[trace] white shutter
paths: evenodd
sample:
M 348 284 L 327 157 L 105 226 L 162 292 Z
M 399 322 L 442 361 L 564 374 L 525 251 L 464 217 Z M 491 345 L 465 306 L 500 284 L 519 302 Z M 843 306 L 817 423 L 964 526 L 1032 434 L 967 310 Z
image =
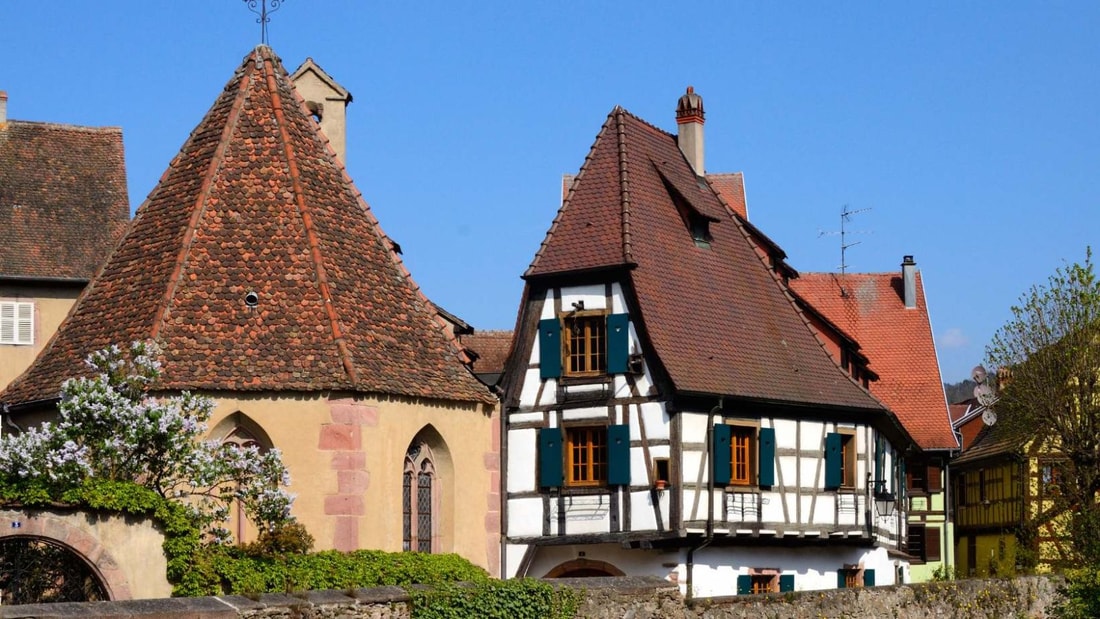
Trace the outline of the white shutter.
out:
M 0 344 L 15 344 L 15 303 L 9 302 L 0 302 Z
M 33 336 L 34 304 L 29 302 L 0 302 L 0 344 L 8 344 L 29 345 L 33 344 Z
M 16 303 L 16 343 L 20 344 L 33 345 L 33 325 L 34 307 L 33 303 Z

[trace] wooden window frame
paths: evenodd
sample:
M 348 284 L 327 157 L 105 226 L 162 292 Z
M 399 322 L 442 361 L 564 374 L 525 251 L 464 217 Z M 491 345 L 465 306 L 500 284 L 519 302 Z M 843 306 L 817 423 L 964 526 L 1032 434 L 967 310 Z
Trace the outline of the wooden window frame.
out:
M 836 433 L 840 435 L 841 452 L 840 456 L 841 468 L 841 480 L 840 489 L 849 490 L 854 490 L 857 486 L 858 448 L 858 439 L 855 429 L 838 429 Z
M 603 487 L 607 485 L 609 461 L 609 451 L 607 425 L 569 425 L 563 428 L 564 436 L 564 474 L 566 487 Z M 582 475 L 577 474 L 583 471 Z
M 751 593 L 755 595 L 757 594 L 774 593 L 779 592 L 779 573 L 773 574 L 750 574 L 751 580 Z
M 33 346 L 35 338 L 35 305 L 33 301 L 14 301 L 6 300 L 0 302 L 0 336 L 6 332 L 10 333 L 10 337 L 0 337 L 0 344 L 19 346 Z M 21 332 L 25 330 L 27 334 L 26 338 L 20 337 Z M 28 316 L 20 317 L 25 312 Z
M 729 487 L 749 487 L 757 485 L 757 480 L 759 428 L 759 424 L 727 420 L 726 424 L 731 426 L 730 447 L 731 465 Z M 743 474 L 739 475 L 739 467 L 743 468 Z
M 607 375 L 608 349 L 608 336 L 607 317 L 610 313 L 605 310 L 580 310 L 561 315 L 562 331 L 562 375 L 566 377 L 598 377 Z M 578 337 L 583 338 L 585 351 L 578 356 L 583 365 L 583 369 L 574 369 L 574 332 L 581 326 L 585 332 Z M 590 328 L 594 325 L 599 325 L 601 330 L 599 334 L 594 334 Z

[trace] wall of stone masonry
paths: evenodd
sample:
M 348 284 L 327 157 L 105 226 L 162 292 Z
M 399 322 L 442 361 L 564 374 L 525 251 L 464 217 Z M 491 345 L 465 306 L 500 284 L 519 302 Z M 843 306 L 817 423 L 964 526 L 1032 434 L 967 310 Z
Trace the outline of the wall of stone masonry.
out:
M 1033 576 L 1004 580 L 971 580 L 861 589 L 818 591 L 700 600 L 690 603 L 683 599 L 675 585 L 657 578 L 617 578 L 561 579 L 553 584 L 578 589 L 582 597 L 578 617 L 596 619 L 632 619 L 823 618 L 924 619 L 928 617 L 969 619 L 1044 618 L 1058 598 L 1059 579 Z M 409 595 L 399 587 L 384 587 L 349 591 L 321 591 L 290 595 L 267 594 L 253 598 L 236 596 L 0 607 L 0 619 L 65 617 L 161 619 L 409 619 Z

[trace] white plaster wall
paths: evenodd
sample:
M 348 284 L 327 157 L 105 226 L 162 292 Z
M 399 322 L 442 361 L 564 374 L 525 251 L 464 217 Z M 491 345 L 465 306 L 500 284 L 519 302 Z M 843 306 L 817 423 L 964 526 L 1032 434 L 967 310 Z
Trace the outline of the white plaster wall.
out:
M 670 419 L 664 402 L 649 402 L 636 406 L 631 406 L 633 414 L 631 420 L 632 426 L 636 425 L 639 408 L 641 417 L 645 423 L 647 438 L 651 440 L 666 440 L 670 438 Z M 637 428 L 631 427 L 631 440 L 640 439 Z
M 504 553 L 505 564 L 502 571 L 502 578 L 512 578 L 519 577 L 518 571 L 521 566 L 524 557 L 529 546 L 517 544 L 505 544 Z
M 585 310 L 592 310 L 607 309 L 605 293 L 605 288 L 603 284 L 567 287 L 560 288 L 562 300 L 561 306 L 563 311 L 568 311 L 573 308 L 573 304 L 583 302 Z M 551 315 L 546 317 L 553 318 L 552 296 L 550 300 Z
M 837 570 L 849 564 L 875 570 L 876 586 L 895 585 L 896 568 L 901 567 L 904 573 L 909 565 L 891 559 L 885 550 L 847 547 L 819 547 L 810 552 L 803 548 L 777 547 L 712 546 L 695 552 L 692 580 L 695 597 L 735 596 L 737 576 L 761 568 L 778 569 L 781 574 L 793 574 L 795 578 L 795 591 L 836 589 Z M 678 582 L 682 593 L 686 593 L 688 549 L 660 550 L 623 549 L 619 544 L 594 544 L 539 547 L 526 575 L 541 578 L 561 564 L 578 559 L 607 562 L 630 576 L 654 576 Z M 522 551 L 516 550 L 508 555 L 522 557 Z
M 699 597 L 707 597 L 736 595 L 736 577 L 740 574 L 749 574 L 751 569 L 771 568 L 780 570 L 780 574 L 795 574 L 795 591 L 836 589 L 837 571 L 847 565 L 857 565 L 865 569 L 875 569 L 875 586 L 895 585 L 895 568 L 900 566 L 907 570 L 907 563 L 892 560 L 884 548 L 818 547 L 812 550 L 783 547 L 710 547 L 696 552 L 693 579 L 694 594 Z M 682 592 L 686 593 L 686 549 L 683 563 L 677 569 Z
M 657 522 L 653 507 L 655 493 L 665 531 L 669 529 L 668 512 L 672 494 L 672 490 L 656 491 L 656 493 L 649 491 L 631 493 L 631 514 L 633 530 L 642 530 L 646 529 L 657 530 Z
M 507 533 L 509 537 L 532 537 L 541 535 L 543 519 L 541 498 L 521 498 L 508 500 L 508 514 Z
M 608 416 L 607 406 L 602 407 L 564 409 L 563 414 L 563 420 L 574 420 L 593 419 L 606 420 Z
M 532 577 L 541 578 L 562 563 L 578 559 L 608 562 L 628 575 L 668 578 L 670 574 L 674 573 L 680 561 L 681 552 L 677 550 L 659 550 L 623 549 L 618 543 L 609 544 L 546 546 L 538 548 L 527 575 Z M 663 567 L 662 563 L 668 563 L 672 567 Z
M 537 448 L 537 431 L 533 429 L 508 430 L 507 487 L 508 492 L 520 492 L 533 491 L 537 489 L 536 471 L 537 461 L 535 455 Z
M 524 380 L 520 395 L 520 406 L 521 410 L 547 403 L 538 399 L 540 384 L 540 370 L 536 368 L 528 368 L 524 374 Z M 543 400 L 551 401 L 555 398 L 556 390 L 556 379 L 551 378 L 546 381 L 546 385 L 543 389 Z M 537 362 L 539 345 L 537 337 L 534 344 L 533 363 Z

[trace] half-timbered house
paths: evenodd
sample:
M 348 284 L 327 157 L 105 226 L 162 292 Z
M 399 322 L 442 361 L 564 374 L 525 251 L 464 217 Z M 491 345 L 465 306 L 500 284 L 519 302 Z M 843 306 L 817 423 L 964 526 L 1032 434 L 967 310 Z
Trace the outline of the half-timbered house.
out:
M 916 583 L 954 572 L 953 524 L 950 519 L 948 461 L 960 448 L 952 426 L 940 372 L 923 282 L 912 256 L 903 256 L 900 272 L 868 273 L 802 273 L 789 281 L 793 293 L 832 355 L 896 414 L 921 448 L 905 455 L 905 484 L 899 499 L 905 502 L 908 515 L 903 547 L 911 557 L 911 577 Z
M 707 176 L 703 164 L 703 100 L 689 88 L 677 106 L 678 135 L 670 134 L 617 107 L 609 115 L 528 270 L 512 352 L 501 386 L 504 394 L 505 548 L 502 572 L 508 576 L 658 575 L 678 582 L 690 597 L 887 584 L 906 578 L 907 558 L 898 551 L 904 510 L 879 509 L 900 493 L 899 454 L 913 445 L 912 438 L 889 409 L 829 356 L 783 283 L 793 273 L 777 247 L 746 222 L 740 175 Z

